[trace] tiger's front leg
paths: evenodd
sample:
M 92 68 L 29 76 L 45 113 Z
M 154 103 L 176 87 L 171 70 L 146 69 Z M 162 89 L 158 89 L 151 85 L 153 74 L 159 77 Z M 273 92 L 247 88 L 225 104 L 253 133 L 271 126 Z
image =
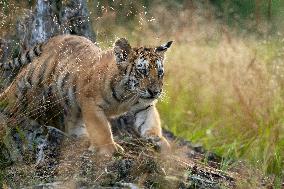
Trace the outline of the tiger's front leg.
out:
M 160 146 L 162 152 L 166 152 L 170 150 L 170 145 L 168 141 L 162 136 L 162 130 L 160 121 L 160 117 L 155 105 L 150 105 L 146 107 L 135 111 L 134 112 L 135 120 L 134 125 L 136 129 L 140 134 L 141 136 L 154 142 Z
M 121 146 L 114 142 L 111 130 L 111 127 L 103 110 L 99 107 L 92 101 L 87 100 L 88 103 L 83 104 L 81 107 L 83 120 L 86 126 L 87 131 L 89 135 L 90 145 L 90 149 L 95 148 L 96 152 L 97 150 L 100 155 L 110 155 L 114 153 L 116 151 L 123 151 L 123 149 Z

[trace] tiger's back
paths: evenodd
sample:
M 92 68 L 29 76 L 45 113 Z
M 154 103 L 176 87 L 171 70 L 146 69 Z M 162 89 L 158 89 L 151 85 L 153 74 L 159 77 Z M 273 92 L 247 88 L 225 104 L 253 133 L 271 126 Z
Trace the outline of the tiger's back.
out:
M 36 58 L 29 64 L 21 70 L 10 87 L 4 92 L 6 101 L 20 103 L 15 107 L 11 107 L 10 111 L 14 112 L 18 112 L 18 108 L 26 111 L 25 112 L 34 111 L 34 115 L 42 108 L 44 109 L 61 106 L 65 106 L 68 104 L 73 104 L 72 99 L 74 100 L 76 93 L 75 89 L 77 85 L 78 77 L 83 77 L 92 65 L 101 52 L 99 48 L 94 43 L 83 37 L 69 35 L 59 36 L 53 38 L 41 47 L 41 52 L 40 56 Z M 16 107 L 17 109 L 11 110 Z M 12 105 L 16 103 L 11 103 Z

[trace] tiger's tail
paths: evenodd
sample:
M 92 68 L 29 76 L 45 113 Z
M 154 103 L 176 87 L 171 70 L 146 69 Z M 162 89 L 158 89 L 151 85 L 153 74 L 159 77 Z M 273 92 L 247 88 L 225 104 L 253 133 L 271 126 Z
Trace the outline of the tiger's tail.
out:
M 34 60 L 33 59 L 41 55 L 42 53 L 42 47 L 44 44 L 45 43 L 41 43 L 36 45 L 30 49 L 20 54 L 18 57 L 11 60 L 7 62 L 1 63 L 0 64 L 0 69 L 10 71 L 8 70 L 13 70 L 21 68 L 21 67 L 30 63 Z
M 5 89 L 1 94 L 0 92 L 0 113 L 1 111 L 1 110 L 5 109 L 8 104 L 9 98 L 12 96 L 9 96 L 9 95 L 13 89 L 14 88 L 13 83 Z

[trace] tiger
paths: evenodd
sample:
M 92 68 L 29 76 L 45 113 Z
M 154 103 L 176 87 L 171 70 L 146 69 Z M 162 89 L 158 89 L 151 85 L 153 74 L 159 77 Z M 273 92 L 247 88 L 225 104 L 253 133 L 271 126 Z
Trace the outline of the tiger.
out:
M 85 138 L 89 141 L 89 150 L 94 150 L 100 155 L 105 155 L 109 156 L 115 152 L 123 152 L 124 150 L 119 144 L 115 142 L 113 136 L 109 120 L 124 114 L 130 111 L 134 116 L 134 129 L 144 138 L 158 141 L 162 151 L 166 151 L 170 150 L 170 145 L 166 138 L 162 136 L 161 122 L 159 114 L 156 107 L 157 100 L 162 96 L 164 79 L 164 68 L 165 52 L 169 49 L 173 42 L 172 40 L 160 46 L 152 47 L 145 46 L 135 47 L 131 47 L 127 39 L 123 38 L 117 39 L 112 48 L 103 51 L 97 44 L 82 36 L 70 35 L 58 35 L 24 53 L 18 58 L 5 64 L 0 64 L 0 68 L 7 69 L 17 69 L 21 68 L 14 80 L 6 90 L 0 94 L 0 102 L 7 102 L 4 110 L 11 113 L 20 112 L 18 116 L 38 117 L 40 113 L 48 109 L 52 111 L 58 108 L 63 111 L 64 119 L 64 130 L 68 135 Z

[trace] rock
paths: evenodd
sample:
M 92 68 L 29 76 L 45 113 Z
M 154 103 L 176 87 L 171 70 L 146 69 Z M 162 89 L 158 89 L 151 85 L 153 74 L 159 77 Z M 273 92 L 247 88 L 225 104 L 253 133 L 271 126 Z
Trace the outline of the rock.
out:
M 9 149 L 9 153 L 11 158 L 11 161 L 16 162 L 20 162 L 24 161 L 27 163 L 34 163 L 38 166 L 45 164 L 47 159 L 58 156 L 58 153 L 61 143 L 66 135 L 61 131 L 53 127 L 49 126 L 45 126 L 39 125 L 37 122 L 26 119 L 19 127 L 9 129 L 9 130 L 5 137 L 4 143 L 7 149 Z
M 102 159 L 98 157 L 94 153 L 87 151 L 87 147 L 85 143 L 79 140 L 68 137 L 62 132 L 56 128 L 40 125 L 35 122 L 27 119 L 22 129 L 10 132 L 13 147 L 8 147 L 10 154 L 12 151 L 13 156 L 5 155 L 6 159 L 12 157 L 13 161 L 5 166 L 5 180 L 7 185 L 13 188 L 71 188 L 112 188 L 159 188 L 163 186 L 167 186 L 167 188 L 190 188 L 194 187 L 213 188 L 218 188 L 220 183 L 230 187 L 234 187 L 234 180 L 218 171 L 212 172 L 213 168 L 201 167 L 202 163 L 198 158 L 202 155 L 195 151 L 197 158 L 192 167 L 192 162 L 194 158 L 188 159 L 186 155 L 190 149 L 187 145 L 182 146 L 187 150 L 182 155 L 178 151 L 171 154 L 161 156 L 155 151 L 154 146 L 149 141 L 130 134 L 128 132 L 115 134 L 115 140 L 126 149 L 124 154 L 116 154 L 109 159 Z M 113 130 L 119 130 L 118 128 Z

